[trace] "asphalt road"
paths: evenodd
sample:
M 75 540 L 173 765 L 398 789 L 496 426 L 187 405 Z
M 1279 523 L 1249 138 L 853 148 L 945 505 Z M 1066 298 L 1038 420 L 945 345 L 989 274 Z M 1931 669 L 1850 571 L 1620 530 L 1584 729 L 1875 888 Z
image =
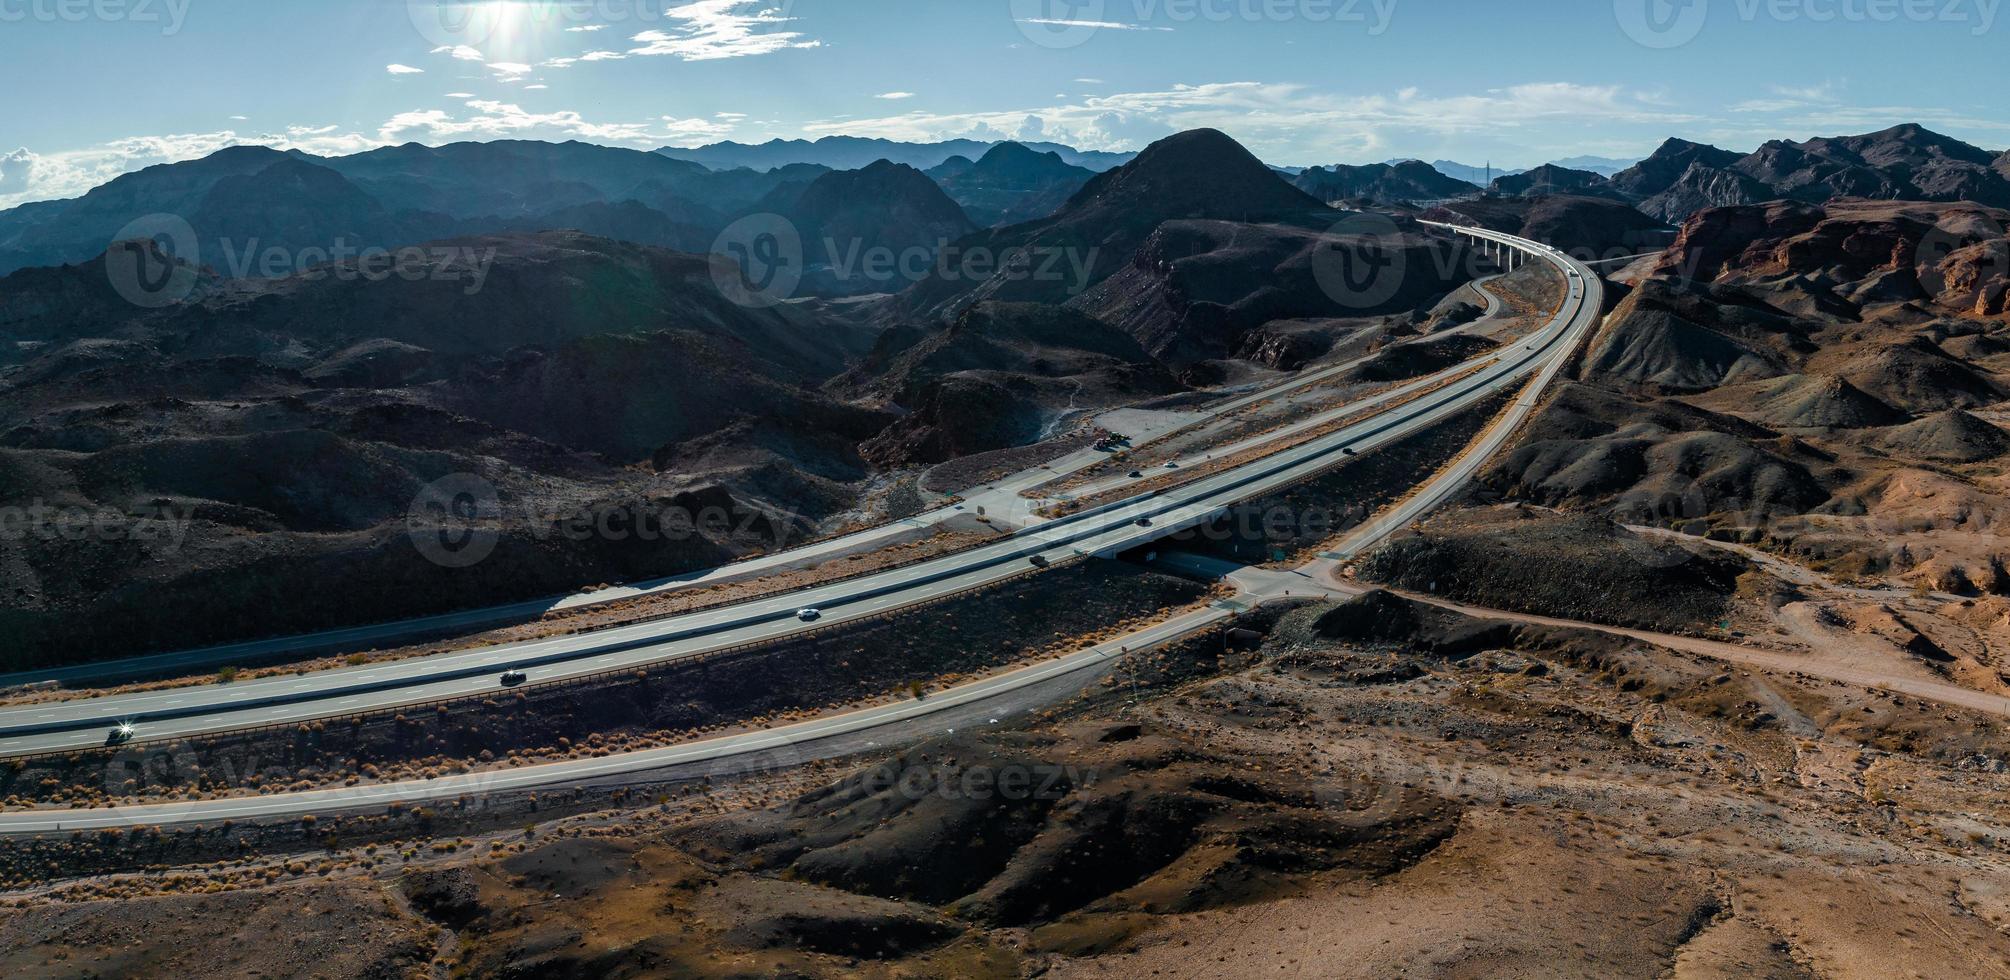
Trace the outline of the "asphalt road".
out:
M 1296 447 L 1178 488 L 1091 509 L 1028 529 L 1018 536 L 910 566 L 793 593 L 610 630 L 306 674 L 29 706 L 0 711 L 0 755 L 15 756 L 102 746 L 114 725 L 131 721 L 138 741 L 163 740 L 372 712 L 497 691 L 503 670 L 522 669 L 533 683 L 548 683 L 624 671 L 796 636 L 831 626 L 866 620 L 1034 572 L 1036 554 L 1055 564 L 1083 555 L 1113 555 L 1208 521 L 1229 505 L 1298 483 L 1345 459 L 1344 451 L 1366 452 L 1421 431 L 1550 364 L 1597 315 L 1584 279 L 1574 279 L 1562 314 L 1526 342 L 1376 397 L 1371 403 L 1437 383 L 1483 362 L 1489 366 L 1432 394 Z M 806 607 L 822 611 L 816 622 L 803 622 L 795 613 Z
M 21 755 L 102 745 L 111 724 L 138 716 L 139 740 L 148 741 L 339 716 L 495 691 L 501 670 L 515 666 L 540 683 L 632 669 L 873 617 L 1031 572 L 1033 554 L 1058 562 L 1084 555 L 1115 554 L 1208 520 L 1232 504 L 1301 482 L 1346 459 L 1345 450 L 1363 453 L 1422 431 L 1533 375 L 1551 379 L 1599 319 L 1601 293 L 1589 271 L 1541 245 L 1496 233 L 1465 230 L 1467 234 L 1508 242 L 1578 272 L 1556 319 L 1520 344 L 1443 374 L 1450 377 L 1478 362 L 1486 367 L 1446 388 L 1355 425 L 1186 486 L 1071 515 L 1007 540 L 905 568 L 787 596 L 591 634 L 307 675 L 19 708 L 0 713 L 0 754 Z M 0 814 L 0 834 L 183 822 L 293 814 L 569 783 L 799 745 L 973 704 L 1107 660 L 1112 648 L 1138 649 L 1186 635 L 1232 614 L 1224 608 L 1181 616 L 1076 655 L 977 682 L 919 701 L 875 708 L 781 729 L 647 752 L 425 781 L 238 799 L 82 811 Z M 793 613 L 802 606 L 824 610 L 817 624 L 803 623 Z M 1497 425 L 1488 436 L 1497 447 L 1515 426 Z M 1486 455 L 1475 451 L 1460 461 L 1470 472 Z M 1535 385 L 1516 404 L 1533 407 L 1541 386 Z M 1443 489 L 1443 474 L 1412 501 Z
M 496 626 L 535 620 L 550 612 L 580 608 L 671 591 L 747 580 L 878 548 L 913 532 L 983 509 L 1014 526 L 1036 523 L 1031 511 L 1038 505 L 1022 493 L 1106 459 L 1106 454 L 1085 450 L 954 495 L 960 501 L 900 520 L 722 566 L 637 583 L 444 614 L 58 668 L 0 674 L 0 688 L 50 681 L 66 684 L 98 683 L 201 673 L 227 666 L 245 666 L 309 655 L 373 649 L 440 636 L 462 635 Z M 1213 419 L 1324 382 L 1373 359 L 1371 355 L 1300 374 L 1210 408 L 1199 419 Z M 1489 275 L 1472 283 L 1485 307 L 1479 320 L 1408 343 L 1431 343 L 1478 328 L 1503 311 L 1502 301 L 1484 287 L 1500 275 Z M 1347 415 L 1406 392 L 1414 383 L 1386 395 L 1345 406 L 1339 413 Z M 1336 415 L 1329 412 L 1298 427 L 1313 427 Z M 1255 441 L 1277 439 L 1275 432 Z
M 768 730 L 640 752 L 432 779 L 260 796 L 74 811 L 29 811 L 0 814 L 0 835 L 30 835 L 142 825 L 159 826 L 226 820 L 243 820 L 380 808 L 392 803 L 419 803 L 562 784 L 571 785 L 645 772 L 674 777 L 676 769 L 745 755 L 790 753 L 794 746 L 900 725 L 999 699 L 1014 692 L 1092 668 L 1106 666 L 1126 654 L 1168 642 L 1230 617 L 1230 610 L 1209 608 L 1168 620 L 1118 640 L 916 700 L 903 701 Z

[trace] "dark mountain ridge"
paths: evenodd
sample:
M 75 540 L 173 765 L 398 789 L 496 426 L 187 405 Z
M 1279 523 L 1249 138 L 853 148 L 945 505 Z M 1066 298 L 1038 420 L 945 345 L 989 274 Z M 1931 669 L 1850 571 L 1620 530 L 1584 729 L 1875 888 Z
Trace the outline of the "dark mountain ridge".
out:
M 1178 218 L 1209 218 L 1243 223 L 1287 219 L 1330 220 L 1336 215 L 1321 202 L 1292 187 L 1232 139 L 1215 130 L 1195 130 L 1157 141 L 1126 165 L 1096 176 L 1050 217 L 1024 224 L 980 232 L 954 244 L 958 253 L 1019 258 L 1017 262 L 976 282 L 938 270 L 897 297 L 895 309 L 902 314 L 936 318 L 980 301 L 1026 301 L 1063 302 L 1119 270 L 1158 225 Z
M 956 156 L 927 172 L 962 207 L 971 220 L 981 226 L 992 227 L 1022 223 L 1049 216 L 1094 176 L 1096 172 L 1067 164 L 1057 153 L 1036 151 L 1015 142 L 1000 143 L 976 161 Z
M 1379 204 L 1435 200 L 1479 193 L 1478 186 L 1442 174 L 1428 164 L 1413 160 L 1390 164 L 1373 164 L 1362 166 L 1337 165 L 1330 167 L 1312 167 L 1297 175 L 1291 182 L 1297 188 L 1316 198 L 1330 203 L 1363 198 Z
M 826 136 L 813 141 L 776 139 L 756 145 L 726 141 L 693 148 L 666 147 L 655 152 L 678 159 L 696 162 L 717 169 L 749 168 L 763 171 L 794 164 L 813 164 L 837 170 L 858 169 L 883 159 L 927 171 L 956 156 L 976 160 L 1003 142 L 956 139 L 933 143 L 912 143 L 881 139 L 844 136 Z M 1032 141 L 1017 141 L 1036 152 L 1057 154 L 1067 164 L 1099 172 L 1127 163 L 1136 154 L 1078 150 L 1062 144 Z

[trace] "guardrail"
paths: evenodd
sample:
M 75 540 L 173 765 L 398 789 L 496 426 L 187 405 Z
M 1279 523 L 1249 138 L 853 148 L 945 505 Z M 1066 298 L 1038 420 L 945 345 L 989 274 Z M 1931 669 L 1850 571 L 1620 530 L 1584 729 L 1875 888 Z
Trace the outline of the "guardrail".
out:
M 501 694 L 518 694 L 532 689 L 542 694 L 582 686 L 590 686 L 668 666 L 683 668 L 761 650 L 781 648 L 799 642 L 824 639 L 850 629 L 885 624 L 906 613 L 935 607 L 1013 585 L 1044 571 L 1070 567 L 1087 562 L 1091 556 L 1079 554 L 1055 562 L 1047 569 L 1037 569 L 930 598 L 882 613 L 809 629 L 781 638 L 750 642 L 713 650 L 677 655 L 618 668 L 517 687 L 417 701 L 359 712 L 219 729 L 198 734 L 140 738 L 117 745 L 81 747 L 4 757 L 6 762 L 32 763 L 39 760 L 76 758 L 97 754 L 115 754 L 133 747 L 207 741 L 286 730 L 296 731 L 309 725 L 361 724 L 370 719 L 492 699 Z

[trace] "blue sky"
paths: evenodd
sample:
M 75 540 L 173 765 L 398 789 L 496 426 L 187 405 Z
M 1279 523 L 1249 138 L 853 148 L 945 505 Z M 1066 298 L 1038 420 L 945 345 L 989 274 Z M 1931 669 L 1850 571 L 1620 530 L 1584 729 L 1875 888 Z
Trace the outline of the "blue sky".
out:
M 1997 151 L 2010 146 L 2010 42 L 2006 0 L 962 0 L 485 0 L 0 0 L 0 206 L 76 194 L 123 171 L 252 142 L 333 154 L 401 142 L 567 137 L 637 148 L 847 133 L 919 140 L 963 136 L 1052 139 L 1094 149 L 1133 149 L 1178 129 L 1213 125 L 1277 164 L 1361 163 L 1408 155 L 1519 167 L 1579 154 L 1638 157 L 1672 134 L 1747 150 L 1766 138 L 1848 134 L 1913 120 Z

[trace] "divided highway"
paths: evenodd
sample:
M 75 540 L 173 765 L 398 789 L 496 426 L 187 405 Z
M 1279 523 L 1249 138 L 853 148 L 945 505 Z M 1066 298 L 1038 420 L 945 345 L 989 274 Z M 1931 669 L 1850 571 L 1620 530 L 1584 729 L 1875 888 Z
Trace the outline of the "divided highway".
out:
M 499 691 L 498 676 L 506 669 L 524 670 L 534 684 L 643 668 L 874 617 L 1038 571 L 1035 558 L 1051 565 L 1089 555 L 1113 555 L 1208 521 L 1236 503 L 1300 483 L 1347 459 L 1422 431 L 1536 375 L 1546 384 L 1599 320 L 1603 292 L 1590 270 L 1544 245 L 1497 233 L 1460 228 L 1455 233 L 1499 242 L 1564 269 L 1569 293 L 1555 319 L 1513 346 L 1405 386 L 1402 392 L 1444 387 L 1337 431 L 1178 488 L 1140 496 L 1050 521 L 993 543 L 919 564 L 786 595 L 588 634 L 486 648 L 353 669 L 0 710 L 0 755 L 20 755 L 101 746 L 113 725 L 133 721 L 136 741 L 162 740 L 361 713 Z M 794 745 L 832 736 L 838 724 L 869 727 L 945 710 L 1106 661 L 1110 651 L 1099 648 L 908 704 L 894 705 L 736 739 L 724 739 L 629 756 L 538 766 L 481 775 L 486 791 L 565 782 L 768 749 L 784 732 Z M 311 793 L 175 805 L 172 815 L 138 807 L 90 811 L 92 820 L 156 823 L 310 811 L 330 804 Z M 450 798 L 470 791 L 445 780 L 344 790 L 343 805 L 367 805 L 383 794 L 384 801 Z M 60 821 L 65 829 L 120 824 L 86 824 L 83 813 L 0 814 L 0 833 L 31 833 Z M 1227 617 L 1223 610 L 1186 615 L 1126 640 L 1132 645 L 1164 642 Z M 1404 512 L 1434 505 L 1449 492 L 1441 475 L 1423 503 L 1406 502 Z M 1507 438 L 1519 414 L 1487 436 L 1494 447 Z M 1541 393 L 1539 383 L 1515 405 L 1523 415 Z M 795 615 L 807 606 L 823 613 L 814 624 Z M 1407 522 L 1377 521 L 1377 537 Z M 1491 449 L 1467 456 L 1475 467 Z M 1386 403 L 1397 393 L 1386 393 L 1370 403 Z

